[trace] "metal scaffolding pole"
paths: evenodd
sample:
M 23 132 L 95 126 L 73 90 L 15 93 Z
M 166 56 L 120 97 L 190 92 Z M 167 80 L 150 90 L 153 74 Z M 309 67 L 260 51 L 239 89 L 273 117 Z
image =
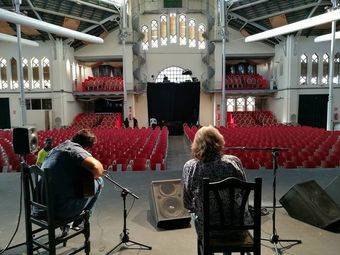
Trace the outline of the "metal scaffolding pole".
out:
M 123 104 L 123 113 L 124 119 L 128 117 L 128 113 L 127 96 L 126 77 L 126 48 L 127 30 L 126 32 L 127 26 L 127 12 L 126 14 L 127 9 L 126 6 L 127 2 L 128 1 L 124 0 L 123 3 L 121 10 L 122 18 L 121 35 L 123 47 L 123 91 L 124 95 Z
M 329 92 L 328 101 L 327 120 L 327 131 L 333 131 L 334 127 L 333 122 L 333 87 L 334 67 L 334 51 L 335 39 L 336 25 L 336 21 L 332 21 L 332 27 L 331 46 L 330 56 L 329 73 Z M 337 9 L 337 2 L 336 0 L 332 0 L 333 6 L 333 7 L 330 11 L 335 9 L 336 7 Z
M 220 8 L 221 6 L 221 15 L 220 13 L 221 19 L 221 26 L 222 46 L 222 86 L 221 105 L 221 120 L 220 125 L 222 126 L 226 126 L 226 118 L 225 99 L 226 94 L 225 85 L 225 78 L 226 74 L 225 65 L 225 48 L 226 36 L 225 17 L 225 1 L 223 0 L 219 3 L 221 3 Z
M 18 82 L 19 82 L 20 93 L 20 97 L 21 117 L 21 125 L 23 126 L 27 125 L 26 107 L 25 100 L 25 93 L 23 81 L 23 73 L 22 58 L 22 54 L 21 35 L 21 26 L 20 24 L 16 24 L 17 39 L 18 55 L 19 74 L 19 78 Z M 20 10 L 21 0 L 15 0 L 15 9 L 16 13 L 20 14 Z

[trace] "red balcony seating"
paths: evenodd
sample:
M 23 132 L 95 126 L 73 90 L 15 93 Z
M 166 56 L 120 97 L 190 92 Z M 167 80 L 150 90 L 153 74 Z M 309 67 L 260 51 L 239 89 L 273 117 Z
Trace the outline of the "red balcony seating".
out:
M 226 88 L 229 89 L 269 89 L 269 82 L 262 76 L 258 74 L 240 74 L 242 75 L 236 74 L 230 74 L 226 76 Z
M 123 77 L 121 76 L 104 76 L 102 77 L 89 77 L 85 80 L 82 82 L 81 86 L 76 87 L 82 91 L 96 91 L 117 92 L 122 92 L 123 90 Z
M 322 129 L 308 127 L 278 126 L 265 126 L 261 127 L 239 127 L 231 128 L 219 127 L 221 134 L 225 137 L 226 147 L 277 147 L 288 148 L 288 151 L 281 152 L 278 161 L 279 166 L 287 169 L 302 168 L 334 168 L 340 166 L 340 132 L 329 132 Z M 260 167 L 267 169 L 272 169 L 272 160 L 270 152 L 239 151 L 226 149 L 224 153 L 238 156 L 241 160 L 245 168 L 250 169 L 257 169 Z M 193 141 L 197 128 L 184 125 L 184 132 L 189 141 Z

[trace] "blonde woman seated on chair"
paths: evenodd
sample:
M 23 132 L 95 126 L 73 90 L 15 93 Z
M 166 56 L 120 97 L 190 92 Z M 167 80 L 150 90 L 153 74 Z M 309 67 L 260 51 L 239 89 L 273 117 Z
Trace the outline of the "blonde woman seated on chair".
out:
M 203 236 L 203 201 L 202 182 L 203 178 L 209 178 L 210 182 L 214 182 L 223 180 L 229 177 L 234 177 L 245 181 L 246 177 L 240 159 L 231 155 L 223 155 L 223 151 L 225 143 L 224 138 L 217 129 L 211 126 L 203 127 L 197 131 L 191 148 L 193 157 L 193 159 L 189 160 L 184 166 L 182 179 L 184 190 L 184 205 L 193 215 L 198 241 L 202 240 Z M 245 222 L 253 220 L 247 209 Z M 216 221 L 219 217 L 211 217 L 210 222 L 216 219 Z M 228 201 L 222 201 L 224 204 L 228 204 Z M 213 202 L 210 206 L 215 206 Z M 227 200 L 228 197 L 224 198 Z

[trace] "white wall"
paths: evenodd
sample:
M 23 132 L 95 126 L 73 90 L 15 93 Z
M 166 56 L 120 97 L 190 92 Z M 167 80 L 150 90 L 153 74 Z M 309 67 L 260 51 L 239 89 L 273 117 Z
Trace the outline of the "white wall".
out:
M 23 46 L 23 51 L 22 56 L 30 60 L 31 58 L 35 57 L 40 60 L 44 57 L 47 57 L 50 61 L 50 69 L 51 89 L 31 89 L 25 91 L 25 98 L 52 98 L 52 109 L 50 112 L 51 126 L 55 126 L 55 118 L 61 118 L 61 125 L 69 125 L 76 114 L 78 114 L 81 110 L 79 104 L 75 102 L 72 94 L 73 90 L 72 71 L 71 64 L 75 62 L 73 54 L 73 48 L 63 44 L 59 39 L 54 42 L 39 42 L 40 46 L 38 47 L 33 47 Z M 0 91 L 0 97 L 5 98 L 9 98 L 10 102 L 10 108 L 11 126 L 19 126 L 21 122 L 21 117 L 20 104 L 19 100 L 20 96 L 19 89 L 13 90 L 9 89 Z M 6 58 L 7 62 L 7 74 L 9 81 L 11 77 L 10 66 L 10 60 L 13 56 L 18 60 L 16 44 L 0 43 L 0 57 Z M 27 110 L 27 116 L 28 124 L 35 124 L 38 129 L 45 129 L 45 111 L 41 110 Z M 40 68 L 40 75 L 42 78 L 42 68 Z

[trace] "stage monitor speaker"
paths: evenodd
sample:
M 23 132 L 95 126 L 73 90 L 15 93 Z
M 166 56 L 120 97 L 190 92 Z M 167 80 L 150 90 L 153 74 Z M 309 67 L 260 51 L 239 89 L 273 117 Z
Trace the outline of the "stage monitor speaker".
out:
M 36 151 L 38 147 L 38 136 L 35 127 L 19 127 L 13 129 L 13 144 L 14 152 L 19 155 L 26 155 L 28 154 Z
M 155 223 L 158 228 L 169 229 L 181 228 L 188 227 L 190 223 L 191 219 L 190 215 L 188 211 L 184 206 L 183 199 L 183 191 L 182 184 L 180 179 L 175 179 L 171 180 L 153 181 L 151 184 L 150 205 L 151 215 L 153 218 Z
M 332 231 L 339 231 L 340 223 L 340 209 L 327 193 L 314 181 L 308 181 L 303 183 L 297 184 L 290 189 L 279 201 L 291 217 L 318 227 L 321 228 Z
M 338 206 L 339 208 L 340 206 L 340 176 L 336 176 L 326 187 L 325 190 L 327 193 L 333 200 Z

